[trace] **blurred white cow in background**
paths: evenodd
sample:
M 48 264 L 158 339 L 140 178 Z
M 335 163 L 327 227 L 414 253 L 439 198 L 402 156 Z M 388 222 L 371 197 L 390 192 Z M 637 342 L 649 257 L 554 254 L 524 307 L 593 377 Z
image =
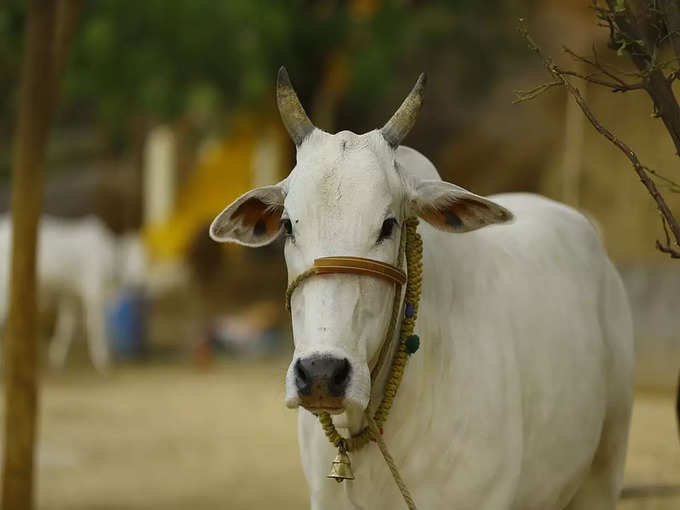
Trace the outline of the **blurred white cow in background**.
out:
M 48 355 L 50 364 L 59 368 L 64 365 L 70 346 L 77 332 L 79 314 L 82 314 L 91 359 L 97 370 L 104 371 L 109 367 L 111 358 L 106 333 L 106 320 L 107 306 L 113 297 L 123 288 L 143 284 L 146 265 L 146 254 L 138 236 L 131 234 L 118 239 L 98 218 L 92 216 L 80 219 L 66 219 L 44 216 L 40 222 L 38 268 L 39 293 L 41 309 L 49 305 L 56 308 L 56 318 L 53 337 L 50 341 Z M 9 216 L 0 219 L 0 259 L 2 263 L 0 270 L 0 321 L 5 325 L 9 307 L 9 283 L 11 244 L 11 222 Z

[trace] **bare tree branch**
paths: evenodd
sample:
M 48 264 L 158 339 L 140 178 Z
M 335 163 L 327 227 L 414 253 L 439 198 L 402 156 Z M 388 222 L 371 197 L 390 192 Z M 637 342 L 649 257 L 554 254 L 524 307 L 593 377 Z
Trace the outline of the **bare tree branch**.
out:
M 623 92 L 635 90 L 645 89 L 645 83 L 640 83 L 629 84 L 622 82 L 611 82 L 597 78 L 597 74 L 591 74 L 585 75 L 574 71 L 566 70 L 560 68 L 559 72 L 564 75 L 570 75 L 584 80 L 593 83 L 612 89 L 612 92 Z
M 562 47 L 563 51 L 576 60 L 586 64 L 596 69 L 603 74 L 617 82 L 621 85 L 627 86 L 628 84 L 619 77 L 623 73 L 615 68 L 615 72 L 609 71 L 606 66 L 601 63 L 598 56 L 595 44 L 592 45 L 593 61 L 583 56 L 577 54 L 572 50 L 565 46 Z
M 558 81 L 554 81 L 556 82 L 545 83 L 528 90 L 518 90 L 514 91 L 515 97 L 513 104 L 516 104 L 536 98 L 536 97 L 552 87 L 557 86 L 561 86 L 562 82 Z
M 680 251 L 672 247 L 670 238 L 665 217 L 661 216 L 661 219 L 665 236 L 665 244 L 663 244 L 657 239 L 656 244 L 657 249 L 661 251 L 668 254 L 673 258 L 680 258 Z
M 680 106 L 676 100 L 671 87 L 671 81 L 665 75 L 657 59 L 660 42 L 665 33 L 658 13 L 659 9 L 652 9 L 649 0 L 626 0 L 622 5 L 616 0 L 604 0 L 604 6 L 599 5 L 599 0 L 592 0 L 592 6 L 599 18 L 609 28 L 611 46 L 619 49 L 618 53 L 627 52 L 634 64 L 643 76 L 647 86 L 645 88 L 654 103 L 655 115 L 662 120 L 676 148 L 676 155 L 680 156 Z M 673 43 L 677 38 L 671 38 Z
M 664 228 L 666 232 L 666 242 L 664 246 L 657 240 L 657 246 L 662 252 L 670 254 L 674 258 L 680 257 L 680 226 L 668 206 L 665 200 L 658 190 L 654 182 L 648 175 L 648 170 L 639 160 L 635 152 L 600 123 L 588 106 L 580 92 L 568 79 L 563 71 L 553 62 L 552 58 L 544 54 L 541 49 L 531 37 L 524 21 L 520 20 L 519 30 L 533 52 L 537 54 L 550 74 L 565 88 L 575 101 L 594 128 L 621 151 L 628 158 L 639 178 L 657 204 L 658 209 L 662 215 Z M 536 87 L 537 92 L 531 97 L 535 97 L 552 86 Z M 671 237 L 667 229 L 667 225 L 672 233 L 674 246 L 671 246 Z
M 676 182 L 665 176 L 660 174 L 652 168 L 644 167 L 645 171 L 651 174 L 666 185 L 671 192 L 680 193 L 680 183 Z

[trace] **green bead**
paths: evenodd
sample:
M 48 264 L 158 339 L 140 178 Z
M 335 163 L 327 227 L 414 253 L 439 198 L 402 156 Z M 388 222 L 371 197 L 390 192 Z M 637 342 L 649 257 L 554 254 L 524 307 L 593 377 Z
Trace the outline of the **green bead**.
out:
M 405 349 L 408 354 L 412 354 L 416 352 L 420 345 L 420 340 L 418 335 L 412 334 L 407 337 L 405 343 Z

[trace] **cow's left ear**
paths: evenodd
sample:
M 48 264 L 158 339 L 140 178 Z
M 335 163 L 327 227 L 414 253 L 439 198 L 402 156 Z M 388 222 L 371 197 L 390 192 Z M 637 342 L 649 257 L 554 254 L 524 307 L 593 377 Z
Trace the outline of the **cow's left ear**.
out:
M 258 247 L 266 245 L 274 241 L 280 234 L 282 230 L 280 219 L 283 211 L 284 194 L 281 184 L 257 188 L 246 193 L 238 198 L 221 212 L 214 220 L 209 229 L 210 237 L 214 240 L 220 242 L 231 242 L 252 247 Z
M 424 180 L 416 183 L 409 192 L 409 197 L 414 213 L 438 229 L 449 232 L 468 232 L 488 225 L 507 222 L 513 219 L 512 213 L 505 208 L 483 197 L 474 194 L 460 187 L 447 182 L 435 180 Z

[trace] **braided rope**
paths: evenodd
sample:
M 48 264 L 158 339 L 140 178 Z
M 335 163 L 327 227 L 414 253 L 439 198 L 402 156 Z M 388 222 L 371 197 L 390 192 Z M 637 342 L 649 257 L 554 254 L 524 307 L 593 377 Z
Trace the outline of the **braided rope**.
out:
M 371 383 L 374 384 L 384 364 L 386 356 L 391 350 L 395 336 L 395 329 L 397 325 L 401 309 L 402 297 L 402 289 L 401 285 L 396 285 L 392 306 L 392 311 L 387 332 L 376 357 L 370 360 L 369 364 L 369 368 L 371 375 Z M 406 223 L 402 228 L 398 257 L 396 266 L 401 269 L 406 247 Z

